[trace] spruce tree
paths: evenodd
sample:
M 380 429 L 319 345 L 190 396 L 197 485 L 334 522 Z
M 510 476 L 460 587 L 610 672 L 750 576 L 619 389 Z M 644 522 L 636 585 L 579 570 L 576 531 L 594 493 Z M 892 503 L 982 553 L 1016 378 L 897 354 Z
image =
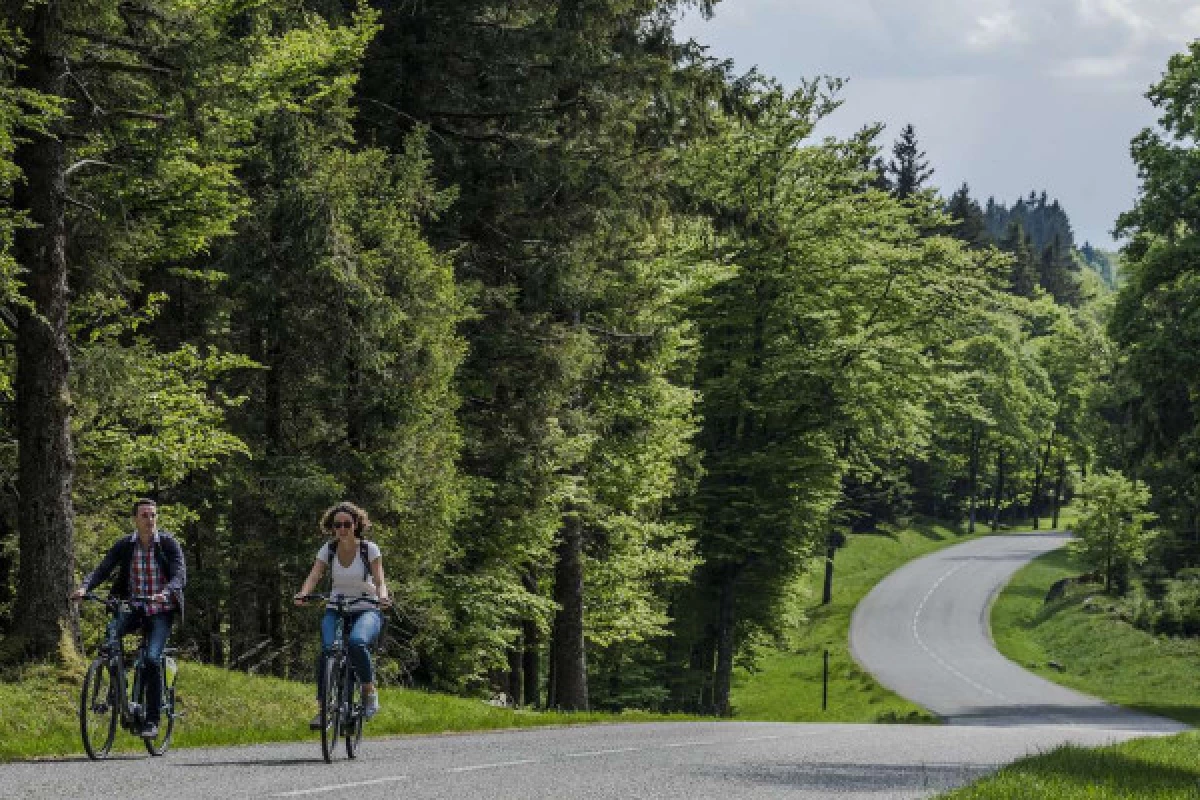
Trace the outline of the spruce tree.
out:
M 926 158 L 926 153 L 920 149 L 913 124 L 907 124 L 892 148 L 892 159 L 888 162 L 886 170 L 893 195 L 902 200 L 910 197 L 922 190 L 934 173 Z

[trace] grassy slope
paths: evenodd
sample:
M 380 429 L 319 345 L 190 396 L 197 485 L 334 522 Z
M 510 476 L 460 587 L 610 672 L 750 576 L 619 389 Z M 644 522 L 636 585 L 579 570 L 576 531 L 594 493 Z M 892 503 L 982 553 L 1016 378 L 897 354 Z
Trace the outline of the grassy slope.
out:
M 1045 606 L 1044 595 L 1052 581 L 1084 571 L 1064 550 L 1042 557 L 1018 573 L 994 605 L 991 622 L 998 648 L 1008 657 L 1051 680 L 1121 704 L 1179 719 L 1194 725 L 1200 724 L 1200 641 L 1162 639 L 1133 628 L 1105 611 L 1085 611 L 1084 602 L 1098 587 L 1077 587 L 1060 600 Z M 1190 733 L 1172 737 L 1140 740 L 1094 750 L 1069 747 L 1018 762 L 967 788 L 945 796 L 957 800 L 1051 797 L 1067 800 L 1131 798 L 1200 798 L 1200 734 Z M 1046 665 L 1054 660 L 1065 668 L 1061 672 Z M 1104 609 L 1103 601 L 1092 605 Z
M 805 600 L 807 620 L 795 627 L 789 651 L 773 650 L 763 655 L 754 674 L 741 669 L 735 677 L 732 699 L 736 718 L 757 720 L 873 722 L 880 721 L 932 721 L 930 714 L 879 685 L 855 664 L 849 653 L 848 638 L 851 615 L 859 600 L 886 575 L 911 559 L 967 539 L 948 526 L 924 523 L 891 535 L 875 534 L 852 535 L 835 558 L 834 601 L 828 606 L 819 605 L 824 564 L 818 561 L 797 588 Z M 822 649 L 830 650 L 829 711 L 821 711 Z
M 1095 749 L 1064 747 L 1045 755 L 1022 760 L 971 786 L 944 795 L 945 800 L 1025 800 L 1029 798 L 1052 798 L 1056 800 L 1138 800 L 1196 799 L 1200 796 L 1200 734 L 1189 733 L 1163 739 L 1140 739 L 1116 746 Z
M 1086 571 L 1063 550 L 1043 556 L 1016 574 L 994 605 L 991 620 L 993 634 L 999 650 L 1014 661 L 1051 680 L 1117 703 L 1200 725 L 1200 641 L 1157 637 L 1132 627 L 1105 610 L 1084 611 L 1085 600 L 1099 592 L 1098 586 L 1074 587 L 1063 599 L 1044 606 L 1043 599 L 1049 585 L 1059 578 Z M 1100 610 L 1107 606 L 1102 597 L 1091 603 Z M 1053 660 L 1065 668 L 1061 672 L 1046 665 Z
M 314 711 L 313 685 L 251 675 L 186 662 L 180 666 L 178 685 L 185 717 L 177 724 L 175 746 L 223 745 L 312 739 L 316 748 L 316 736 L 306 726 Z M 60 678 L 46 667 L 26 670 L 19 681 L 0 682 L 0 762 L 23 758 L 83 753 L 76 716 L 80 681 L 76 677 Z M 382 712 L 369 724 L 368 735 L 447 732 L 594 722 L 643 721 L 667 718 L 641 713 L 614 714 L 568 714 L 516 711 L 494 707 L 480 701 L 403 689 L 381 689 Z M 143 751 L 139 741 L 119 729 L 114 750 Z

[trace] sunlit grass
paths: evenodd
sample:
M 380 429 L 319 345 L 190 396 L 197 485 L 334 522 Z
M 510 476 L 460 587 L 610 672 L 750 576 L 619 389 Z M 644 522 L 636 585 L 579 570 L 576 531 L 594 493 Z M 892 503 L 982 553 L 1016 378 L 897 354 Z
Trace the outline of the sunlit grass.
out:
M 972 785 L 943 795 L 944 800 L 1026 800 L 1030 798 L 1052 798 L 1056 800 L 1164 800 L 1171 798 L 1194 800 L 1200 796 L 1200 735 L 1193 732 L 1165 738 L 1141 739 L 1114 746 L 1095 749 L 1067 746 L 1044 755 L 1023 759 Z
M 316 747 L 316 735 L 306 727 L 315 710 L 313 684 L 252 675 L 188 662 L 181 663 L 177 687 L 184 716 L 177 725 L 174 746 L 229 745 L 312 739 Z M 0 761 L 83 753 L 77 715 L 79 678 L 44 667 L 30 667 L 0 683 Z M 533 712 L 494 707 L 482 701 L 412 690 L 382 688 L 381 697 L 382 711 L 368 724 L 367 735 L 434 733 L 569 724 L 689 719 L 638 712 L 618 714 Z M 119 729 L 113 751 L 144 751 L 139 740 Z

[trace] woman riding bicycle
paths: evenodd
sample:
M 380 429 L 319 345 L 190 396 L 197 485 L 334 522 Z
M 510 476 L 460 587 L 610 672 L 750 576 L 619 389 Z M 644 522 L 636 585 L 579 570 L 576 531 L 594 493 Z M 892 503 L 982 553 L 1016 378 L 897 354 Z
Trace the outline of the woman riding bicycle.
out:
M 371 719 L 379 710 L 370 649 L 379 637 L 383 620 L 380 609 L 389 607 L 391 602 L 386 584 L 380 548 L 364 538 L 371 524 L 366 511 L 351 503 L 342 502 L 325 511 L 320 524 L 321 530 L 333 539 L 320 547 L 310 573 L 293 599 L 296 605 L 303 605 L 325 573 L 327 565 L 331 565 L 332 583 L 330 595 L 357 598 L 365 595 L 377 599 L 379 608 L 369 602 L 351 603 L 345 639 L 351 661 L 364 692 L 364 717 Z M 328 608 L 322 620 L 321 627 L 322 651 L 328 651 L 335 641 L 340 618 L 336 610 Z M 321 715 L 320 710 L 309 726 L 314 730 L 321 729 Z M 318 685 L 320 681 L 320 658 L 318 658 Z

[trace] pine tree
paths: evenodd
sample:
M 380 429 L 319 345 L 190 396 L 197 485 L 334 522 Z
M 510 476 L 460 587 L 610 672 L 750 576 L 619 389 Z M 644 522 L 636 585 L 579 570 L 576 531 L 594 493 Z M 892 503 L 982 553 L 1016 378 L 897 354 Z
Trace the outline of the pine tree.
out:
M 900 199 L 906 199 L 921 191 L 934 173 L 927 160 L 925 152 L 920 150 L 913 125 L 907 124 L 892 148 L 893 157 L 887 164 L 887 173 L 893 195 Z
M 946 205 L 946 211 L 958 224 L 948 229 L 948 233 L 965 242 L 970 246 L 976 248 L 986 247 L 990 242 L 983 210 L 970 196 L 969 188 L 965 182 L 951 197 Z
M 1009 290 L 1019 297 L 1033 298 L 1039 283 L 1037 268 L 1033 259 L 1030 239 L 1019 222 L 1014 220 L 1009 226 L 1004 237 L 999 243 L 1000 249 L 1012 255 L 1009 282 Z

